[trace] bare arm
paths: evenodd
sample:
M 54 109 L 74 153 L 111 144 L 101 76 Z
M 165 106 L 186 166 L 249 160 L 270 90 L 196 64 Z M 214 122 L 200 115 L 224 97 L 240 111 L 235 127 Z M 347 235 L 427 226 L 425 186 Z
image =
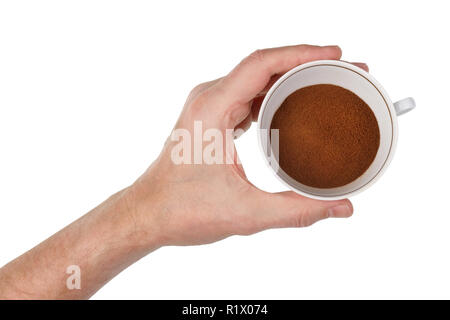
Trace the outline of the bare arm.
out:
M 7 299 L 65 299 L 88 298 L 123 269 L 158 247 L 157 233 L 150 230 L 144 234 L 136 229 L 129 187 L 117 193 L 88 213 L 37 246 L 0 269 L 0 298 Z M 75 270 L 69 266 L 79 267 L 81 289 L 68 287 L 67 281 Z
M 88 298 L 121 271 L 147 254 L 162 246 L 204 244 L 220 240 L 232 235 L 249 235 L 269 228 L 292 227 L 304 227 L 329 217 L 349 217 L 354 210 L 348 200 L 322 201 L 306 198 L 292 192 L 268 193 L 258 189 L 247 180 L 242 166 L 233 155 L 234 145 L 224 147 L 223 163 L 178 164 L 173 158 L 179 142 L 169 138 L 158 158 L 134 184 L 112 196 L 96 208 L 37 246 L 0 269 L 0 298 L 21 299 L 60 299 Z M 240 128 L 246 130 L 257 116 L 260 104 L 269 84 L 279 75 L 304 62 L 320 59 L 339 59 L 342 51 L 336 46 L 322 47 L 301 45 L 288 47 L 259 50 L 247 57 L 225 77 L 199 85 L 190 94 L 174 130 L 195 135 L 195 122 L 200 121 L 204 130 L 212 129 L 226 137 L 226 131 Z M 69 276 L 66 272 L 70 266 L 75 266 L 81 273 L 80 289 L 68 287 Z M 228 161 L 231 153 L 232 162 Z

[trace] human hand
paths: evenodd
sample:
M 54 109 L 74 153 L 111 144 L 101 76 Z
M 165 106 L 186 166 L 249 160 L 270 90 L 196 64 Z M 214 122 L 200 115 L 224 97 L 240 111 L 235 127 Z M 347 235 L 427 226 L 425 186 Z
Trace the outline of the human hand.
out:
M 336 46 L 321 47 L 302 45 L 256 51 L 246 58 L 225 77 L 199 85 L 190 94 L 172 133 L 158 158 L 135 183 L 114 195 L 80 218 L 0 269 L 0 298 L 20 299 L 77 298 L 87 298 L 122 270 L 158 247 L 169 245 L 188 245 L 209 243 L 234 235 L 249 235 L 269 228 L 309 226 L 319 220 L 331 217 L 349 217 L 354 209 L 348 200 L 332 201 L 320 201 L 307 198 L 291 192 L 269 193 L 258 189 L 248 181 L 237 156 L 233 140 L 230 135 L 247 129 L 256 118 L 266 91 L 280 75 L 299 64 L 318 59 L 339 59 L 342 51 Z M 83 285 L 74 290 L 69 290 L 68 280 L 75 276 L 81 282 L 81 269 L 83 276 Z M 78 273 L 66 278 L 68 267 L 77 267 Z M 179 149 L 178 135 L 183 141 L 188 148 Z M 367 70 L 366 64 L 355 64 Z M 203 128 L 198 132 L 198 123 Z
M 151 233 L 153 240 L 157 236 L 161 245 L 188 245 L 210 243 L 234 235 L 249 235 L 269 228 L 292 227 L 304 227 L 330 217 L 348 217 L 352 215 L 353 209 L 350 200 L 328 201 L 316 200 L 301 196 L 291 191 L 276 193 L 268 193 L 257 188 L 249 182 L 235 152 L 234 143 L 228 144 L 223 142 L 223 153 L 224 163 L 220 164 L 175 164 L 173 160 L 174 149 L 179 142 L 168 139 L 159 157 L 150 167 L 127 191 L 133 212 L 137 234 L 145 241 Z M 309 61 L 327 59 L 338 60 L 341 56 L 341 49 L 336 46 L 318 47 L 320 46 L 299 45 L 287 47 L 258 50 L 247 57 L 225 77 L 198 85 L 190 94 L 173 131 L 181 129 L 195 139 L 194 121 L 201 121 L 203 132 L 209 129 L 217 129 L 225 138 L 232 128 L 246 130 L 257 117 L 261 103 L 267 90 L 283 73 L 296 66 Z M 195 151 L 187 155 L 190 160 L 195 157 Z M 367 70 L 367 65 L 354 63 L 362 68 Z M 201 142 L 202 151 L 206 142 Z

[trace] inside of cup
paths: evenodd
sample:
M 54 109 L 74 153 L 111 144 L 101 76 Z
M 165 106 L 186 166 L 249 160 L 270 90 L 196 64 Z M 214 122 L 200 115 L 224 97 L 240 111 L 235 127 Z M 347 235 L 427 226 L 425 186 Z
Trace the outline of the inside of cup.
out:
M 276 89 L 271 91 L 261 117 L 260 129 L 263 151 L 270 160 L 272 167 L 280 178 L 292 188 L 314 196 L 325 197 L 338 197 L 355 192 L 371 182 L 381 171 L 393 149 L 394 137 L 394 120 L 387 99 L 379 90 L 376 85 L 363 75 L 352 68 L 324 63 L 323 65 L 315 65 L 298 70 L 285 79 L 278 83 Z M 276 111 L 290 94 L 299 89 L 317 84 L 330 84 L 342 87 L 355 93 L 371 108 L 377 120 L 380 132 L 380 145 L 374 160 L 365 173 L 355 180 L 343 186 L 325 189 L 305 185 L 293 179 L 278 166 L 278 152 L 277 139 L 270 139 L 270 128 L 272 119 Z

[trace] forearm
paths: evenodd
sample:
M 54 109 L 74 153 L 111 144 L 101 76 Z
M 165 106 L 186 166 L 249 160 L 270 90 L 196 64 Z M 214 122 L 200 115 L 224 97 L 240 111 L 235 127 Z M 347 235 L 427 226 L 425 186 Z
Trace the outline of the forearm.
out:
M 78 220 L 0 270 L 0 298 L 87 298 L 122 270 L 148 253 L 163 245 L 195 245 L 211 243 L 233 235 L 247 235 L 271 228 L 308 226 L 320 220 L 332 217 L 350 217 L 353 211 L 351 203 L 347 200 L 321 201 L 307 198 L 290 191 L 271 194 L 257 188 L 249 182 L 235 152 L 235 146 L 226 139 L 219 143 L 231 130 L 248 127 L 250 121 L 257 115 L 265 89 L 273 78 L 306 61 L 339 59 L 342 51 L 336 46 L 321 47 L 301 45 L 256 51 L 245 59 L 225 77 L 199 85 L 190 94 L 172 134 L 166 143 L 159 157 L 141 177 L 129 188 L 124 189 Z M 206 147 L 200 155 L 209 158 L 219 156 L 212 165 L 205 162 L 196 163 L 196 144 L 194 140 L 194 163 L 191 162 L 191 136 L 198 140 L 196 124 L 200 120 L 200 128 L 214 129 L 214 146 L 221 145 L 208 156 Z M 68 266 L 77 266 L 81 272 L 81 288 L 70 290 L 67 285 L 67 270 Z M 220 151 L 225 151 L 225 159 L 220 160 Z M 180 151 L 183 155 L 181 163 L 173 160 L 180 157 Z M 198 145 L 204 146 L 201 132 Z M 228 161 L 231 154 L 232 164 Z
M 0 269 L 0 298 L 19 299 L 67 299 L 88 298 L 106 283 L 125 268 L 153 250 L 159 247 L 158 236 L 150 230 L 144 234 L 139 226 L 140 222 L 136 220 L 134 199 L 128 188 L 119 192 L 82 217 L 37 246 Z M 77 266 L 81 272 L 80 282 L 81 288 L 68 289 L 67 280 L 71 275 L 65 272 L 69 266 Z

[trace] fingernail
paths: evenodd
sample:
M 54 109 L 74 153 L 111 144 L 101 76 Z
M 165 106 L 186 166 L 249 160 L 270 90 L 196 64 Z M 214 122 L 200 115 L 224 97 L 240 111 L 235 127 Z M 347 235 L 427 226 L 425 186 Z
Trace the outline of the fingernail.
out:
M 338 206 L 331 208 L 328 211 L 328 216 L 331 217 L 349 217 L 352 213 L 352 212 L 351 208 L 347 205 L 338 205 Z
M 360 62 L 352 62 L 352 64 L 354 64 L 358 65 L 358 66 L 363 68 L 366 67 L 364 68 L 369 69 L 368 65 L 366 63 Z
M 238 128 L 240 129 L 235 129 L 233 133 L 234 140 L 235 139 L 237 139 L 245 133 L 245 130 Z

